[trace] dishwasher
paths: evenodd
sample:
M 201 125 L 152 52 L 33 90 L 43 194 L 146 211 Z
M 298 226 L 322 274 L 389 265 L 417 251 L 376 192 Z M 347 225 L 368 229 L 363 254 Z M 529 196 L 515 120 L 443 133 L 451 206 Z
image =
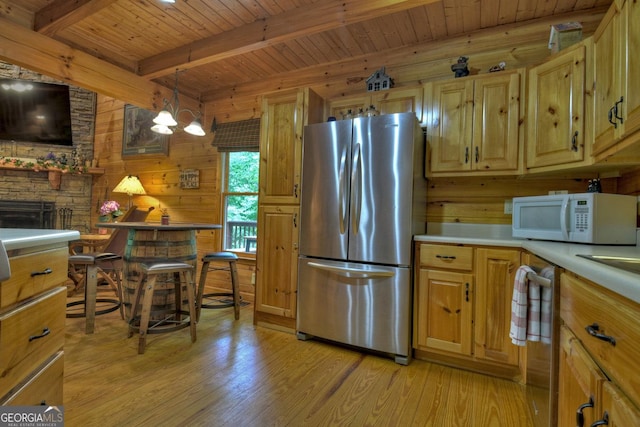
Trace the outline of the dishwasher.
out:
M 529 273 L 527 279 L 538 284 L 543 288 L 550 288 L 551 300 L 549 310 L 551 315 L 550 322 L 550 342 L 536 341 L 538 342 L 526 341 L 526 367 L 525 374 L 527 402 L 533 416 L 535 427 L 542 427 L 555 426 L 557 421 L 558 369 L 559 341 L 559 327 L 560 275 L 561 269 L 546 260 L 531 254 L 526 254 L 523 258 L 523 264 L 527 265 L 533 269 L 536 273 Z

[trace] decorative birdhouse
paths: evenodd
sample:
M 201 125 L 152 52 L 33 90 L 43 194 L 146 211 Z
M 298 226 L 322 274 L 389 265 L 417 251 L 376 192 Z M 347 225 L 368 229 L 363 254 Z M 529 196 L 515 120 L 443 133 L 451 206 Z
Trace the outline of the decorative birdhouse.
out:
M 383 90 L 387 90 L 393 87 L 393 81 L 385 72 L 385 67 L 382 68 L 373 73 L 366 81 L 367 87 L 367 91 L 370 92 Z

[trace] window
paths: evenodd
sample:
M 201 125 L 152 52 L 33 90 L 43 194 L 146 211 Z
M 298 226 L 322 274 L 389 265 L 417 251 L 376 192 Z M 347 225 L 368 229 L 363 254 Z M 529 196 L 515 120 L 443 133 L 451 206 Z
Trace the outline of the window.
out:
M 221 152 L 223 164 L 223 198 L 224 240 L 223 244 L 224 250 L 248 252 L 254 252 L 256 248 L 256 238 L 258 207 L 259 152 L 250 151 L 241 151 L 237 152 Z

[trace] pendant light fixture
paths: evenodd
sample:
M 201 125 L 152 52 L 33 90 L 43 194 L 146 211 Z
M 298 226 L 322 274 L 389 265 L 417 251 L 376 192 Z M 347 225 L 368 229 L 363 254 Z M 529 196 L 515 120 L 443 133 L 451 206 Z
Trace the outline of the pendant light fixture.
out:
M 178 117 L 181 113 L 186 112 L 190 113 L 194 120 L 182 130 L 192 135 L 199 136 L 204 136 L 205 134 L 200 120 L 201 114 L 200 110 L 196 113 L 188 109 L 180 109 L 178 95 L 178 70 L 176 70 L 175 85 L 173 92 L 173 100 L 171 102 L 165 98 L 164 100 L 164 107 L 152 121 L 156 124 L 150 128 L 152 131 L 160 134 L 169 135 L 174 133 L 174 128 L 178 127 Z

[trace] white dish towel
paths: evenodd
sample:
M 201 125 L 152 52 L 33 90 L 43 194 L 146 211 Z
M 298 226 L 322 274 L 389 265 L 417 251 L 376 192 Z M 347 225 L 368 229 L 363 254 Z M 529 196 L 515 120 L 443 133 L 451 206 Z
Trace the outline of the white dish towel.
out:
M 552 288 L 542 287 L 536 282 L 528 280 L 527 273 L 537 274 L 530 266 L 521 266 L 517 271 L 515 276 L 512 303 L 510 331 L 509 335 L 513 344 L 520 346 L 525 346 L 527 340 L 534 342 L 551 343 L 551 332 Z M 540 275 L 553 281 L 553 269 L 542 269 Z
M 527 273 L 536 273 L 529 266 L 523 265 L 517 271 L 515 276 L 512 300 L 511 315 L 511 321 L 509 337 L 511 338 L 512 343 L 518 346 L 523 346 L 526 344 L 528 323 L 528 284 Z

